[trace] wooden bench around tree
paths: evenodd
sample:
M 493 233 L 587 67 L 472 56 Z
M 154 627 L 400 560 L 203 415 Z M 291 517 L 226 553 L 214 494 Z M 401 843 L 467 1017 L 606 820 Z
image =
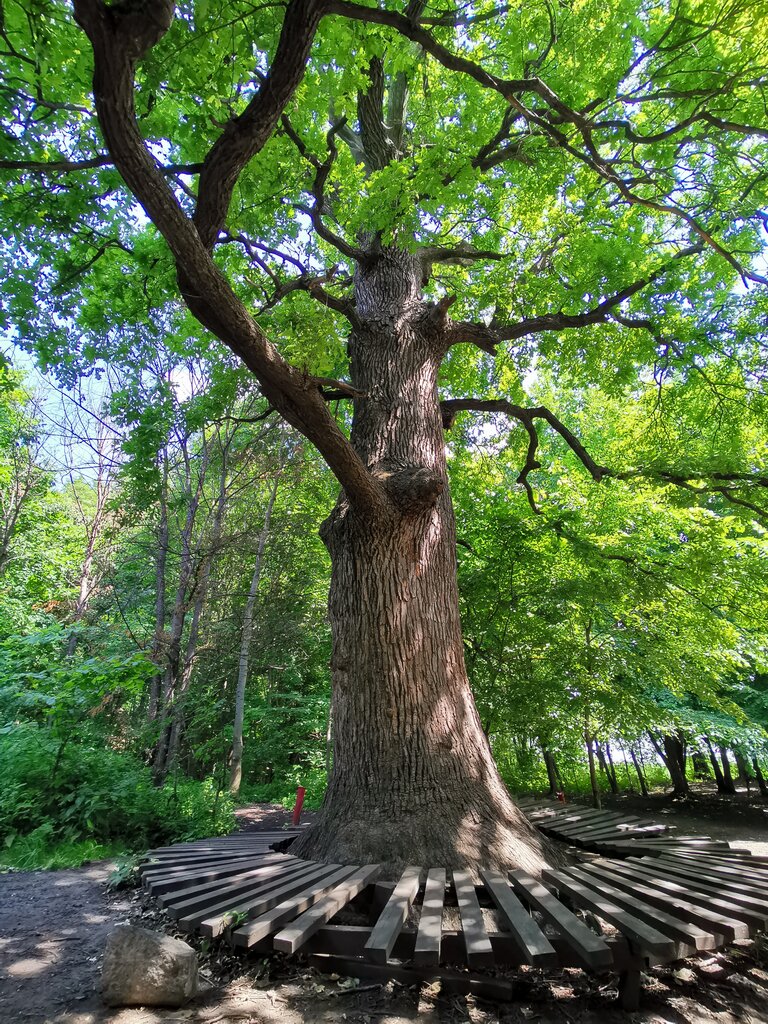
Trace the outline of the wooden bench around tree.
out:
M 516 981 L 483 974 L 492 968 L 532 967 L 547 970 L 576 967 L 601 974 L 618 974 L 621 1003 L 628 1010 L 638 1004 L 641 971 L 648 965 L 672 961 L 752 936 L 768 923 L 768 858 L 751 857 L 724 844 L 682 839 L 626 819 L 615 821 L 583 812 L 557 808 L 556 816 L 546 818 L 550 830 L 598 851 L 572 867 L 546 871 L 540 881 L 518 870 L 506 875 L 485 869 L 476 880 L 468 872 L 416 865 L 407 868 L 397 882 L 382 882 L 380 865 L 323 864 L 272 851 L 271 846 L 297 833 L 247 833 L 150 851 L 140 868 L 144 885 L 184 931 L 212 938 L 224 936 L 238 949 L 308 954 L 319 969 L 370 978 L 394 977 L 411 983 L 440 976 L 443 986 L 500 1000 L 515 995 Z M 577 821 L 584 823 L 584 833 L 573 830 Z M 619 856 L 603 856 L 605 846 Z

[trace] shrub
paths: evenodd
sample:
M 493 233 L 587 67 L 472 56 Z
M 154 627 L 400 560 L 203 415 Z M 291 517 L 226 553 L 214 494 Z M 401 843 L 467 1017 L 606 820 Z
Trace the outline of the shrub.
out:
M 201 782 L 172 780 L 162 790 L 153 787 L 149 770 L 130 754 L 114 751 L 86 738 L 81 742 L 57 740 L 46 728 L 27 724 L 6 730 L 0 738 L 0 776 L 5 781 L 0 793 L 0 841 L 6 849 L 2 861 L 17 866 L 50 866 L 43 863 L 55 848 L 69 846 L 74 860 L 78 843 L 86 844 L 80 861 L 118 850 L 142 850 L 152 846 L 226 833 L 234 826 L 231 797 L 218 791 L 212 779 Z M 23 852 L 25 864 L 17 863 Z M 34 850 L 40 854 L 35 862 Z

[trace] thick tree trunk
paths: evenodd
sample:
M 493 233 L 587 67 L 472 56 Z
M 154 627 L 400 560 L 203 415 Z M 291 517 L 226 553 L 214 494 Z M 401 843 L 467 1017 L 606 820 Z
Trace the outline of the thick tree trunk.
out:
M 689 785 L 684 771 L 685 757 L 680 738 L 676 735 L 664 734 L 662 738 L 663 748 L 658 742 L 651 732 L 648 732 L 649 737 L 655 749 L 668 771 L 673 785 L 673 796 L 687 797 L 689 793 Z
M 680 738 L 676 735 L 665 734 L 663 740 L 665 757 L 664 758 L 672 780 L 674 789 L 674 794 L 680 796 L 687 796 L 689 792 L 689 785 L 685 773 L 685 752 Z
M 736 761 L 738 776 L 738 781 L 745 786 L 749 797 L 752 780 L 746 758 L 738 749 L 734 749 L 734 756 Z
M 613 761 L 610 743 L 606 741 L 605 746 L 605 754 L 607 761 L 609 772 L 610 785 L 613 793 L 618 795 L 619 787 L 615 765 Z
M 592 794 L 593 806 L 597 809 L 601 809 L 601 799 L 599 786 L 595 767 L 594 748 L 594 740 L 590 732 L 588 718 L 585 722 L 584 740 L 587 753 L 590 784 Z
M 486 865 L 508 868 L 516 865 L 538 873 L 545 861 L 543 840 L 511 800 L 498 773 L 472 697 L 465 666 L 458 604 L 454 516 L 447 483 L 445 449 L 436 375 L 447 346 L 444 308 L 422 302 L 420 260 L 399 250 L 372 247 L 370 262 L 359 270 L 356 280 L 357 313 L 362 324 L 350 337 L 352 384 L 363 396 L 356 399 L 351 439 L 360 456 L 391 497 L 388 514 L 367 515 L 350 507 L 343 494 L 320 532 L 333 560 L 329 607 L 333 636 L 333 770 L 319 820 L 293 847 L 300 856 L 344 862 L 385 862 L 392 872 L 409 863 L 452 867 Z
M 724 788 L 723 792 L 729 795 L 734 795 L 736 792 L 736 788 L 732 773 L 727 747 L 720 746 L 720 756 L 722 764 L 722 768 Z
M 694 750 L 692 754 L 692 758 L 694 777 L 700 781 L 709 780 L 711 776 L 706 756 L 701 750 Z

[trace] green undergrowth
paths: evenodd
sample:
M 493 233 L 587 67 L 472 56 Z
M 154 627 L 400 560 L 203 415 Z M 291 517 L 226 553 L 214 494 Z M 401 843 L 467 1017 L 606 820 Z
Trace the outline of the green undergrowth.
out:
M 106 748 L 98 738 L 61 741 L 43 727 L 26 724 L 7 731 L 0 737 L 0 868 L 27 869 L 73 867 L 90 860 L 109 858 L 163 844 L 229 833 L 235 826 L 232 798 L 218 789 L 213 780 L 172 779 L 162 788 L 153 787 L 149 769 L 131 754 Z
M 520 796 L 541 794 L 549 789 L 545 767 L 538 751 L 497 742 L 494 746 L 494 755 L 504 782 L 512 793 Z M 588 766 L 571 753 L 565 752 L 556 757 L 565 793 L 574 797 L 591 796 L 591 785 Z M 639 782 L 632 766 L 617 758 L 614 763 L 619 787 L 622 792 L 640 792 Z M 661 764 L 648 762 L 643 766 L 648 789 L 662 789 L 670 784 L 669 775 Z M 601 792 L 611 793 L 610 784 L 605 773 L 597 769 L 597 783 Z
M 286 808 L 293 808 L 296 798 L 296 791 L 299 786 L 305 786 L 305 794 L 303 806 L 307 809 L 318 809 L 322 803 L 327 785 L 327 776 L 323 765 L 296 766 L 283 774 L 280 778 L 268 783 L 243 785 L 238 796 L 238 804 L 242 806 L 254 803 L 268 803 L 279 804 Z

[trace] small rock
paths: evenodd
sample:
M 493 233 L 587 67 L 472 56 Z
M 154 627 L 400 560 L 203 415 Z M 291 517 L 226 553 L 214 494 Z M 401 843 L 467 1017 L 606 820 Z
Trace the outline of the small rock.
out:
M 108 937 L 102 971 L 102 999 L 108 1006 L 133 1006 L 138 1005 L 180 1007 L 198 993 L 198 969 L 195 951 L 185 942 L 132 925 L 119 925 Z

